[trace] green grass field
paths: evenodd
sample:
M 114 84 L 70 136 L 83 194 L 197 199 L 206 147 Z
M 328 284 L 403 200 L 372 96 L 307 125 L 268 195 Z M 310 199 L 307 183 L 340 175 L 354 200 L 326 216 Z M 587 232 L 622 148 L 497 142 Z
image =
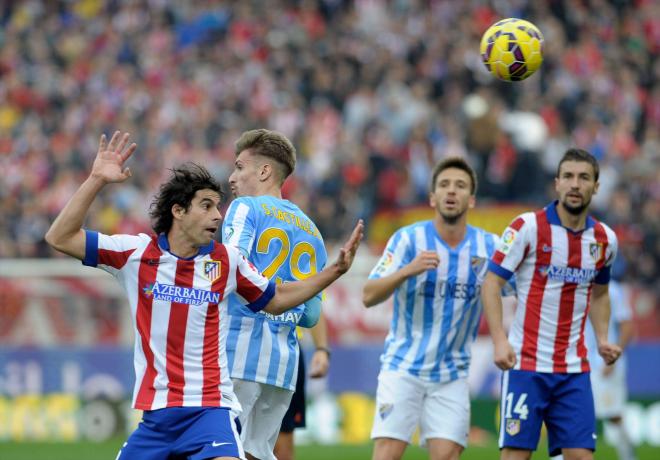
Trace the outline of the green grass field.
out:
M 102 443 L 6 443 L 0 442 L 0 460 L 35 460 L 39 459 L 50 460 L 114 460 L 124 439 L 118 439 Z M 338 445 L 329 446 L 323 445 L 317 445 L 297 446 L 296 451 L 296 460 L 356 460 L 371 459 L 371 444 L 355 445 L 356 446 Z M 498 458 L 498 451 L 496 445 L 486 447 L 470 447 L 463 453 L 462 460 L 489 460 Z M 639 447 L 637 451 L 639 460 L 656 460 L 660 458 L 660 447 L 652 447 L 645 445 Z M 600 460 L 616 460 L 615 452 L 611 447 L 599 444 L 595 459 Z M 406 451 L 405 460 L 419 460 L 427 458 L 426 451 L 418 447 L 411 447 Z M 534 455 L 532 459 L 548 459 L 547 454 L 543 448 Z

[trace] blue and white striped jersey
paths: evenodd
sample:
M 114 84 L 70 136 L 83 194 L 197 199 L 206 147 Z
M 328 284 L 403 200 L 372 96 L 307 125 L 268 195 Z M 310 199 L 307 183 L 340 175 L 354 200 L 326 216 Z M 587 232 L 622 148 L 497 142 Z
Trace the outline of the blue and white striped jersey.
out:
M 482 308 L 480 298 L 481 285 L 487 271 L 487 263 L 494 251 L 499 240 L 498 236 L 468 225 L 465 237 L 456 248 L 452 248 L 443 241 L 431 221 L 423 221 L 399 229 L 390 239 L 381 258 L 370 274 L 369 279 L 378 279 L 392 274 L 411 262 L 422 250 L 436 251 L 441 259 L 438 267 L 407 279 L 394 291 L 394 307 L 390 331 L 386 339 L 381 361 L 381 369 L 404 371 L 427 381 L 447 382 L 467 376 L 471 355 L 471 345 L 476 336 Z
M 294 204 L 289 201 L 269 196 L 241 197 L 234 200 L 227 211 L 223 224 L 222 234 L 224 243 L 238 247 L 244 254 L 266 277 L 279 283 L 303 279 L 323 269 L 326 263 L 327 255 L 322 237 L 313 222 Z M 295 390 L 299 352 L 296 327 L 305 309 L 302 305 L 276 316 L 264 312 L 254 313 L 232 295 L 229 299 L 229 316 L 226 347 L 230 377 L 272 385 L 286 389 Z

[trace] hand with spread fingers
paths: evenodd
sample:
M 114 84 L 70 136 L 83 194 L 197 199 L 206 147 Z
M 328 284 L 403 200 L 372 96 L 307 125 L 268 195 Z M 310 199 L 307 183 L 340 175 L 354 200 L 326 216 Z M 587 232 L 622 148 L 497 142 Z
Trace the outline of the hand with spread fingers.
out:
M 102 180 L 106 183 L 117 183 L 122 182 L 132 176 L 131 172 L 129 168 L 125 166 L 125 162 L 131 157 L 137 146 L 134 142 L 128 146 L 129 132 L 122 135 L 120 131 L 115 131 L 108 145 L 107 139 L 104 133 L 100 139 L 98 152 L 93 164 L 90 176 Z
M 341 274 L 346 273 L 352 264 L 357 250 L 364 235 L 364 224 L 362 219 L 360 219 L 354 228 L 350 237 L 342 247 L 335 263 L 335 265 Z

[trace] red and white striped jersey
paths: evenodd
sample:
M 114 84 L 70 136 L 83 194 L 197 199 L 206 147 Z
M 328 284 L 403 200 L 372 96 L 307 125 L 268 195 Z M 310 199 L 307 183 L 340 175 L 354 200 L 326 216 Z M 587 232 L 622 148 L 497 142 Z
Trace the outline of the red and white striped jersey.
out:
M 585 229 L 575 232 L 562 226 L 554 202 L 541 210 L 523 214 L 515 219 L 504 232 L 499 246 L 489 264 L 489 270 L 508 280 L 514 273 L 517 293 L 517 307 L 509 335 L 509 340 L 517 355 L 516 369 L 540 372 L 573 373 L 589 371 L 584 331 L 593 283 L 608 284 L 610 276 L 610 267 L 617 253 L 617 240 L 615 234 L 608 226 L 588 216 Z
M 153 410 L 168 407 L 195 406 L 227 407 L 240 410 L 240 405 L 233 393 L 224 346 L 227 328 L 226 319 L 228 294 L 234 292 L 255 312 L 263 309 L 275 293 L 275 285 L 262 275 L 236 249 L 213 241 L 192 258 L 182 259 L 170 253 L 166 235 L 107 235 L 87 230 L 85 265 L 95 266 L 112 274 L 122 285 L 127 295 L 133 320 L 135 338 L 134 351 L 134 363 L 136 378 L 132 407 L 143 410 Z

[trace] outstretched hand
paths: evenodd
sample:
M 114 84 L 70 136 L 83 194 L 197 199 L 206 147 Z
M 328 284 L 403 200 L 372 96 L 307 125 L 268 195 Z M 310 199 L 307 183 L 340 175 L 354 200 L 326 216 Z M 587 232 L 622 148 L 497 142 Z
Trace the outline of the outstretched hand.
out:
M 106 183 L 112 183 L 123 182 L 132 175 L 130 169 L 124 166 L 125 162 L 133 153 L 138 145 L 134 143 L 127 147 L 129 136 L 128 132 L 122 135 L 120 131 L 115 131 L 111 139 L 109 144 L 107 144 L 105 134 L 101 135 L 98 152 L 93 164 L 90 176 L 103 180 Z
M 356 225 L 350 237 L 340 250 L 340 252 L 335 264 L 339 272 L 342 274 L 346 273 L 352 264 L 357 250 L 363 237 L 364 228 L 364 224 L 361 218 Z

